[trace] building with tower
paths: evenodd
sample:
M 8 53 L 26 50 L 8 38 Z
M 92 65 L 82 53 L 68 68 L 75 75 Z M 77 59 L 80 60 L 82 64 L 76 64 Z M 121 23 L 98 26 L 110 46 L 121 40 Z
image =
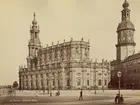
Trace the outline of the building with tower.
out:
M 135 29 L 134 25 L 131 21 L 130 18 L 130 14 L 129 3 L 125 0 L 122 6 L 123 6 L 123 10 L 121 11 L 122 15 L 121 23 L 119 23 L 117 30 L 117 36 L 116 53 L 116 60 L 113 60 L 111 63 L 111 82 L 109 83 L 110 87 L 115 88 L 119 87 L 118 86 L 118 81 L 117 72 L 120 71 L 122 72 L 121 83 L 121 87 L 124 88 L 140 88 L 140 53 L 135 54 L 135 46 L 136 44 L 134 40 L 134 33 Z
M 34 13 L 34 18 L 32 22 L 32 26 L 30 30 L 30 39 L 28 44 L 29 52 L 27 59 L 27 67 L 25 66 L 20 66 L 19 69 L 19 86 L 21 90 L 34 90 L 49 89 L 47 90 L 56 89 L 94 89 L 92 88 L 106 89 L 110 80 L 109 64 L 110 63 L 102 59 L 102 62 L 97 62 L 97 60 L 94 62 L 91 60 L 89 55 L 90 49 L 90 43 L 89 41 L 85 42 L 83 38 L 79 41 L 74 41 L 71 37 L 71 40 L 67 42 L 66 43 L 65 39 L 63 43 L 59 43 L 59 42 L 55 45 L 53 42 L 51 46 L 47 45 L 44 49 L 41 45 L 40 39 L 39 38 L 39 34 L 40 30 L 38 25 Z

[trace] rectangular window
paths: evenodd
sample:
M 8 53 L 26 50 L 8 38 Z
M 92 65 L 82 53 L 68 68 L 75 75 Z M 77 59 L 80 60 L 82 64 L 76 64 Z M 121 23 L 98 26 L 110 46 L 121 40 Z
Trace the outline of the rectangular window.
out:
M 98 80 L 98 85 L 101 86 L 102 82 L 101 84 L 101 80 L 102 79 Z
M 43 80 L 41 80 L 41 85 L 43 88 Z
M 58 79 L 58 86 L 60 84 Z
M 87 80 L 87 86 L 89 86 L 89 80 Z
M 105 80 L 105 87 L 107 84 L 107 80 Z
M 37 32 L 35 32 L 35 38 L 37 38 Z
M 81 79 L 79 77 L 77 80 L 77 86 L 80 86 L 81 84 Z
M 55 85 L 55 81 L 53 79 L 53 87 Z

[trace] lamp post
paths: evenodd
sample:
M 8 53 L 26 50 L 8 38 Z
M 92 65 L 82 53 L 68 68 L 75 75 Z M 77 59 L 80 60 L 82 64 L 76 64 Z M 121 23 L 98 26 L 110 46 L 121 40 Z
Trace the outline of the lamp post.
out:
M 117 75 L 119 79 L 118 81 L 119 83 L 119 88 L 118 93 L 120 98 L 120 82 L 121 74 L 123 74 L 119 71 L 118 70 Z M 117 102 L 120 103 L 120 101 Z

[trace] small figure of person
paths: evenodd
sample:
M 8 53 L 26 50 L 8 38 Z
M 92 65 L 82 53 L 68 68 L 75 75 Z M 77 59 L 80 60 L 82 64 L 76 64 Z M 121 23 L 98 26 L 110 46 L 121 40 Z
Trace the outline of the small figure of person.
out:
M 79 100 L 83 100 L 83 91 L 81 89 L 80 93 Z
M 120 103 L 124 103 L 124 99 L 122 94 L 120 98 Z
M 50 97 L 52 97 L 52 92 L 50 92 Z
M 58 89 L 58 97 L 60 95 L 60 91 Z
M 45 89 L 43 89 L 43 94 L 45 94 Z
M 60 94 L 60 92 L 59 89 L 57 93 L 56 91 L 56 96 L 59 96 Z
M 38 95 L 38 91 L 36 91 L 35 95 L 36 93 L 36 98 Z
M 3 96 L 5 92 L 4 91 L 3 89 Z
M 119 99 L 119 94 L 117 94 L 115 98 L 115 103 L 118 103 Z

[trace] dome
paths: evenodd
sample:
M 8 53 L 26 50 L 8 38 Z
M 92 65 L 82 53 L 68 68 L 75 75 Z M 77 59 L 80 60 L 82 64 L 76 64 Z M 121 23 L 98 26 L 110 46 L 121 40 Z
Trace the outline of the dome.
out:
M 34 19 L 32 22 L 32 24 L 37 24 L 37 21 Z
M 130 21 L 121 21 L 123 22 L 119 23 L 117 30 L 118 31 L 125 29 L 130 29 L 135 30 L 134 24 Z
M 129 7 L 129 2 L 128 4 L 127 0 L 125 0 L 125 1 L 122 6 L 124 7 L 122 8 L 126 8 Z

